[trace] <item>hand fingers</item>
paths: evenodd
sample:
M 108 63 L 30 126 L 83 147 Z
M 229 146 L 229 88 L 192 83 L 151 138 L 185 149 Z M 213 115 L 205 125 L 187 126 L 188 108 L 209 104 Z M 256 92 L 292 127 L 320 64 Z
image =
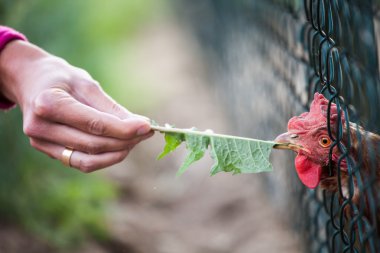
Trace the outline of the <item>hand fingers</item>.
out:
M 37 119 L 32 126 L 28 126 L 26 129 L 26 135 L 30 137 L 58 144 L 62 146 L 71 147 L 75 149 L 86 153 L 93 154 L 124 150 L 132 144 L 133 144 L 151 136 L 140 136 L 127 140 L 123 140 L 115 138 L 92 135 L 76 129 L 61 124 L 53 123 Z
M 127 109 L 120 105 L 115 101 L 107 94 L 103 91 L 99 84 L 96 83 L 96 81 L 90 81 L 85 84 L 79 85 L 78 89 L 82 92 L 74 92 L 74 96 L 81 102 L 86 104 L 102 112 L 113 114 L 121 119 L 125 119 L 129 117 L 133 114 L 127 110 Z M 85 96 L 82 95 L 85 94 Z
M 102 88 L 95 80 L 91 80 L 91 77 L 89 77 L 89 80 L 77 86 L 79 90 L 73 92 L 74 97 L 79 101 L 102 112 L 112 114 L 122 119 L 126 119 L 130 117 L 135 117 L 133 116 L 139 117 L 149 122 L 149 118 L 144 116 L 132 113 L 124 107 L 117 103 L 114 99 L 104 92 Z
M 80 103 L 64 90 L 55 88 L 43 92 L 36 98 L 34 107 L 35 113 L 40 117 L 74 127 L 90 134 L 113 137 L 121 139 L 130 139 L 135 137 L 144 135 L 150 132 L 150 125 L 147 121 L 137 117 L 132 117 L 122 120 L 115 116 L 108 113 L 104 113 L 84 104 Z
M 83 172 L 87 173 L 95 171 L 112 165 L 120 162 L 125 159 L 128 154 L 130 149 L 127 150 L 112 152 L 103 153 L 94 155 L 88 154 L 75 150 L 73 152 L 70 159 L 70 166 L 76 168 Z M 60 160 L 62 159 L 62 153 L 65 148 L 59 145 L 52 143 L 36 139 L 31 138 L 30 142 L 33 147 L 42 152 L 45 153 L 51 157 Z

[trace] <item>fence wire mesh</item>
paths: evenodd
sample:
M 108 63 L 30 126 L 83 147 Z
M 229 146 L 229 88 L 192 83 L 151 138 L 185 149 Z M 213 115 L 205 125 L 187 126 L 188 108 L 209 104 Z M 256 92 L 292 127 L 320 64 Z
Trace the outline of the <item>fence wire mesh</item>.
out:
M 326 241 L 319 248 L 331 252 L 379 252 L 379 199 L 378 192 L 379 160 L 379 137 L 365 130 L 378 132 L 379 121 L 377 116 L 379 108 L 379 95 L 377 45 L 374 30 L 374 19 L 371 1 L 309 1 L 305 0 L 304 7 L 306 22 L 301 29 L 300 38 L 304 49 L 307 53 L 306 62 L 309 66 L 307 72 L 307 80 L 310 95 L 315 91 L 323 93 L 329 100 L 327 128 L 330 137 L 333 141 L 330 150 L 330 157 L 328 166 L 329 174 L 336 178 L 337 187 L 325 187 L 322 198 L 323 210 L 328 216 L 325 227 Z M 335 123 L 331 122 L 332 103 L 336 104 L 337 112 L 346 122 L 339 120 Z M 340 156 L 337 162 L 332 159 L 333 149 L 339 149 Z M 310 243 L 316 235 L 315 233 L 310 235 Z
M 360 1 L 340 0 L 287 0 L 243 0 L 239 1 L 201 1 L 196 8 L 187 5 L 193 27 L 207 53 L 207 58 L 217 62 L 216 80 L 230 110 L 231 119 L 238 123 L 245 115 L 255 115 L 257 121 L 245 127 L 239 124 L 241 132 L 249 132 L 264 126 L 266 132 L 279 131 L 279 126 L 285 126 L 286 119 L 308 109 L 315 92 L 321 93 L 328 99 L 326 128 L 332 143 L 330 147 L 329 158 L 324 167 L 329 179 L 315 190 L 310 190 L 297 186 L 284 189 L 296 181 L 295 176 L 286 179 L 290 182 L 281 189 L 291 193 L 279 195 L 286 202 L 295 201 L 298 208 L 293 208 L 291 221 L 305 239 L 304 252 L 380 252 L 380 196 L 379 192 L 380 170 L 380 110 L 380 94 L 377 40 L 380 33 L 378 3 L 367 0 Z M 269 178 L 267 182 L 274 191 L 278 191 L 278 181 Z M 256 116 L 264 110 L 265 106 L 266 116 Z M 276 108 L 275 112 L 270 112 L 269 106 Z M 265 75 L 274 75 L 268 80 Z M 261 137 L 268 137 L 264 132 Z

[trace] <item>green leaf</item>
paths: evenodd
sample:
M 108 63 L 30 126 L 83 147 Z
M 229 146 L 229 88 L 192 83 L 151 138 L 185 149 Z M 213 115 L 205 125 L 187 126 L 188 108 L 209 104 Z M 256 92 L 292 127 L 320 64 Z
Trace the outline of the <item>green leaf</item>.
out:
M 166 145 L 163 152 L 159 155 L 158 159 L 160 159 L 176 149 L 182 142 L 186 142 L 186 146 L 189 151 L 183 163 L 177 173 L 177 175 L 183 174 L 192 163 L 201 159 L 210 145 L 211 155 L 215 162 L 211 170 L 211 176 L 219 172 L 232 172 L 233 174 L 246 173 L 255 173 L 272 171 L 272 166 L 269 160 L 270 153 L 276 142 L 258 140 L 227 135 L 214 134 L 210 131 L 198 131 L 194 129 L 181 129 L 175 128 L 169 125 L 165 125 L 165 127 L 159 126 L 155 124 L 151 126 L 153 130 L 159 131 L 165 134 Z
M 222 171 L 233 172 L 233 174 L 246 173 L 255 173 L 267 171 L 272 171 L 272 167 L 269 161 L 269 156 L 274 143 L 259 141 L 218 137 L 211 137 L 212 156 L 215 162 L 211 170 L 212 175 Z
M 187 148 L 190 152 L 185 159 L 185 160 L 180 168 L 177 173 L 177 177 L 183 174 L 192 163 L 201 159 L 204 155 L 204 154 L 208 147 L 209 143 L 209 138 L 205 136 L 198 135 L 186 134 L 185 137 L 186 142 L 186 146 Z
M 173 151 L 182 143 L 184 139 L 184 135 L 180 133 L 176 134 L 177 133 L 172 133 L 170 134 L 166 134 L 165 137 L 166 144 L 163 151 L 157 158 L 157 159 L 161 159 L 162 158 L 168 154 Z

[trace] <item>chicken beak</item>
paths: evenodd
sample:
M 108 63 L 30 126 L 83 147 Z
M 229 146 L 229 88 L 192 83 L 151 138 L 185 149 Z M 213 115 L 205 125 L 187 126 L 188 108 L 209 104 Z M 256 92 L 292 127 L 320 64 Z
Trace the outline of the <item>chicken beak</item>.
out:
M 275 149 L 281 149 L 292 150 L 298 153 L 301 150 L 305 150 L 303 146 L 295 143 L 295 141 L 294 134 L 287 132 L 275 137 L 277 138 L 273 141 L 277 143 L 274 146 Z

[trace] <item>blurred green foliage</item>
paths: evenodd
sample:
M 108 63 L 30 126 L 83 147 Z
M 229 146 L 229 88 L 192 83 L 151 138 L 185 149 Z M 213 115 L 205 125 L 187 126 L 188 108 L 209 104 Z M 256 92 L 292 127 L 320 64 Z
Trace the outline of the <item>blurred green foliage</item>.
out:
M 141 111 L 152 105 L 153 94 L 144 84 L 144 79 L 137 75 L 133 69 L 126 67 L 133 65 L 134 55 L 134 42 L 133 37 L 140 32 L 145 25 L 152 22 L 166 11 L 167 0 L 156 1 L 152 0 L 114 0 L 105 2 L 100 0 L 83 0 L 77 1 L 73 0 L 57 1 L 42 0 L 28 1 L 12 0 L 12 4 L 8 4 L 8 10 L 5 16 L 8 24 L 26 34 L 29 40 L 50 52 L 64 58 L 74 65 L 86 69 L 95 79 L 99 81 L 104 89 L 121 104 L 134 111 Z M 140 99 L 143 94 L 144 99 Z
M 66 59 L 72 64 L 86 69 L 94 78 L 100 82 L 105 90 L 120 103 L 134 110 L 144 110 L 149 104 L 151 94 L 144 88 L 143 83 L 136 83 L 140 79 L 131 71 L 122 67 L 128 65 L 133 58 L 133 50 L 129 48 L 131 38 L 138 33 L 140 28 L 165 11 L 166 1 L 144 0 L 115 0 L 111 1 L 91 0 L 68 0 L 62 1 L 40 0 L 31 1 L 11 0 L 0 0 L 1 23 L 15 28 L 24 33 L 30 41 L 53 53 Z M 56 247 L 70 247 L 78 244 L 90 235 L 99 239 L 107 237 L 104 214 L 107 202 L 115 197 L 115 189 L 109 181 L 97 175 L 84 175 L 74 170 L 68 169 L 31 148 L 26 137 L 22 133 L 22 116 L 18 108 L 0 115 L 0 158 L 1 162 L 0 175 L 0 221 L 20 224 L 29 231 Z M 123 56 L 126 51 L 132 54 Z M 144 93 L 144 99 L 140 98 Z
M 65 168 L 56 161 L 51 160 L 43 154 L 33 150 L 29 145 L 27 138 L 22 135 L 21 112 L 15 108 L 13 112 L 2 114 L 0 122 L 0 139 L 2 144 L 0 150 L 1 163 L 0 176 L 0 221 L 20 225 L 52 246 L 69 247 L 77 245 L 89 235 L 97 239 L 106 239 L 106 231 L 104 215 L 106 202 L 115 196 L 115 189 L 109 182 L 95 175 L 84 175 L 77 171 Z

